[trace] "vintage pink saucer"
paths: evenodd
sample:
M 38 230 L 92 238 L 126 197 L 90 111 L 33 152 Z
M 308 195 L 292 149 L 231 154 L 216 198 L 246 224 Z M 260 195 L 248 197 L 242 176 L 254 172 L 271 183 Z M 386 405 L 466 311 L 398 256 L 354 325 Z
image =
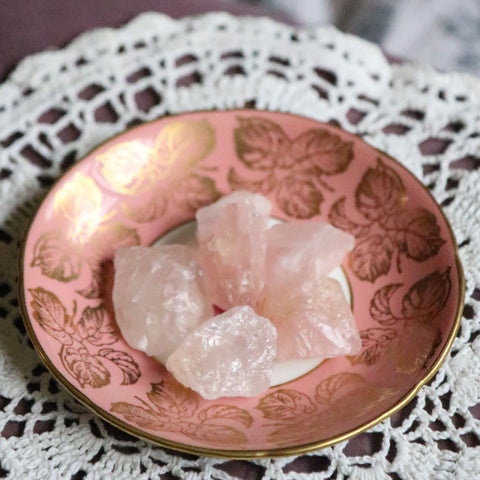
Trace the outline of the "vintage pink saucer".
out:
M 296 454 L 324 447 L 358 434 L 402 408 L 435 373 L 451 347 L 460 322 L 464 293 L 464 279 L 453 234 L 443 213 L 424 186 L 396 161 L 343 130 L 291 114 L 240 110 L 192 113 L 163 118 L 124 132 L 91 152 L 61 178 L 41 205 L 28 231 L 20 261 L 20 302 L 31 341 L 52 373 L 74 396 L 107 421 L 129 433 L 163 446 L 191 453 L 224 457 L 247 458 Z M 274 203 L 274 216 L 285 221 L 327 221 L 356 236 L 356 247 L 342 265 L 351 294 L 353 312 L 363 339 L 363 349 L 357 356 L 332 358 L 254 398 L 224 398 L 208 401 L 176 382 L 159 362 L 128 346 L 120 335 L 111 309 L 112 257 L 117 247 L 135 244 L 151 244 L 194 218 L 194 211 L 236 188 L 260 191 Z

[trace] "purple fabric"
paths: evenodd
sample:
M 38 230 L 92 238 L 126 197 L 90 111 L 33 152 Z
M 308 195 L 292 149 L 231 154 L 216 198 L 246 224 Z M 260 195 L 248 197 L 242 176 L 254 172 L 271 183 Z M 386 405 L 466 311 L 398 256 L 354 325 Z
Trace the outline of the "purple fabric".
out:
M 6 76 L 21 59 L 27 55 L 49 49 L 62 47 L 78 35 L 87 30 L 99 27 L 117 27 L 127 22 L 142 12 L 153 11 L 164 13 L 175 18 L 219 10 L 238 15 L 270 16 L 278 20 L 288 22 L 289 18 L 285 15 L 268 11 L 259 7 L 229 0 L 117 0 L 113 1 L 101 0 L 62 1 L 42 0 L 12 0 L 2 2 L 0 10 L 0 81 L 4 80 Z

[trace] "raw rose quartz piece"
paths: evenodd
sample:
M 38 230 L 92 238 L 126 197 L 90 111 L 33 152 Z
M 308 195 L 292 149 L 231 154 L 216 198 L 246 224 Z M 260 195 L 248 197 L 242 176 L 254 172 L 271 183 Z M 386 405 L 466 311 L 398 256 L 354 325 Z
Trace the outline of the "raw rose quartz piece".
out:
M 277 358 L 282 361 L 291 359 L 328 358 L 340 355 L 352 355 L 358 353 L 361 347 L 361 340 L 349 305 L 338 281 L 328 277 L 314 275 L 309 278 L 303 278 L 303 272 L 300 277 L 294 278 L 274 285 L 268 284 L 264 289 L 257 309 L 258 313 L 270 319 L 277 329 L 278 334 L 277 349 Z
M 266 390 L 270 385 L 276 349 L 277 332 L 273 324 L 268 320 L 256 314 L 253 309 L 247 306 L 233 308 L 222 314 L 215 317 L 201 325 L 186 338 L 180 346 L 168 359 L 166 367 L 180 383 L 195 390 L 206 399 L 212 399 L 224 396 L 254 396 Z
M 196 215 L 197 224 L 198 260 L 204 273 L 208 293 L 213 303 L 225 311 L 236 305 L 248 305 L 254 307 L 265 281 L 265 255 L 266 249 L 265 236 L 271 210 L 271 202 L 262 195 L 241 191 L 237 191 L 198 211 Z
M 267 232 L 266 280 L 268 284 L 275 283 L 293 275 L 297 275 L 301 272 L 302 277 L 306 275 L 320 275 L 325 276 L 329 274 L 336 268 L 340 266 L 346 254 L 353 248 L 355 240 L 353 236 L 328 224 L 320 222 L 311 222 L 309 223 L 285 223 L 272 226 Z
M 192 250 L 182 245 L 152 246 L 154 247 L 137 246 L 117 249 L 114 260 L 115 274 L 113 293 L 113 300 L 117 322 L 127 343 L 131 346 L 158 358 L 164 364 L 168 357 L 187 335 L 201 323 L 213 315 L 213 308 L 205 294 L 202 277 Z

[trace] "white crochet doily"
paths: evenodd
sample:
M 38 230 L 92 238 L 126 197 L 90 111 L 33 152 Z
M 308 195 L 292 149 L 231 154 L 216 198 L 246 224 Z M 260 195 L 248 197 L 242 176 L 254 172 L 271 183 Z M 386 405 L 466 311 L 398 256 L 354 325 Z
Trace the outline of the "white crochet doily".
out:
M 480 82 L 463 74 L 442 74 L 411 64 L 389 65 L 377 47 L 327 27 L 301 31 L 266 19 L 233 17 L 218 13 L 175 21 L 160 14 L 145 14 L 119 30 L 104 29 L 86 33 L 63 50 L 45 52 L 25 59 L 0 89 L 0 475 L 13 479 L 129 479 L 247 480 L 324 479 L 480 479 L 480 410 L 473 409 L 480 400 L 480 324 L 479 320 L 480 278 L 477 254 L 480 248 Z M 346 442 L 301 457 L 237 461 L 181 455 L 132 438 L 105 424 L 63 391 L 42 365 L 25 334 L 16 296 L 16 263 L 18 243 L 31 215 L 53 181 L 70 165 L 98 143 L 133 124 L 171 113 L 202 109 L 229 109 L 244 106 L 290 112 L 338 124 L 400 160 L 431 189 L 450 221 L 457 238 L 466 276 L 466 303 L 461 328 L 452 351 L 436 376 L 401 413 L 379 424 L 358 440 Z

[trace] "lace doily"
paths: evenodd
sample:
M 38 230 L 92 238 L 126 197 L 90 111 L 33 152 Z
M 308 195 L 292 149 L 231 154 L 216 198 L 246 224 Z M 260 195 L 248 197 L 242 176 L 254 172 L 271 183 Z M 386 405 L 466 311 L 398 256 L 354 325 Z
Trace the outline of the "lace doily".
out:
M 461 74 L 439 74 L 429 69 L 409 64 L 390 66 L 375 46 L 327 27 L 311 30 L 297 30 L 267 19 L 235 18 L 219 13 L 176 21 L 153 13 L 144 14 L 120 30 L 99 30 L 85 34 L 61 51 L 40 53 L 23 61 L 0 90 L 0 393 L 0 476 L 15 479 L 148 479 L 229 480 L 241 478 L 252 480 L 321 479 L 449 479 L 475 478 L 480 470 L 480 414 L 475 408 L 480 399 L 480 323 L 479 319 L 480 275 L 475 253 L 480 250 L 480 81 Z M 353 440 L 300 457 L 238 461 L 181 455 L 133 438 L 104 423 L 63 391 L 42 365 L 25 334 L 16 299 L 16 248 L 34 211 L 50 185 L 66 168 L 103 140 L 133 124 L 169 113 L 206 109 L 228 109 L 246 106 L 294 113 L 338 124 L 400 160 L 429 187 L 449 219 L 458 241 L 466 278 L 466 301 L 461 328 L 452 351 L 436 376 L 404 410 Z

